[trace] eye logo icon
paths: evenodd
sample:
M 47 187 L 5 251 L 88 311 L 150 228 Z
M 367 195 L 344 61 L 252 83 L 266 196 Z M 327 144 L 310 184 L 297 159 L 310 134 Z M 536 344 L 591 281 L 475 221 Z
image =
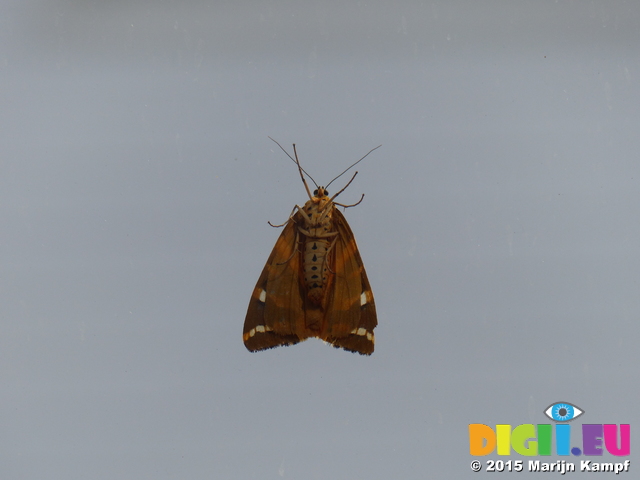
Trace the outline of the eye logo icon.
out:
M 557 422 L 567 422 L 571 421 L 584 414 L 584 411 L 580 409 L 576 406 L 570 403 L 566 402 L 558 402 L 551 405 L 546 409 L 545 408 L 544 414 L 551 419 Z

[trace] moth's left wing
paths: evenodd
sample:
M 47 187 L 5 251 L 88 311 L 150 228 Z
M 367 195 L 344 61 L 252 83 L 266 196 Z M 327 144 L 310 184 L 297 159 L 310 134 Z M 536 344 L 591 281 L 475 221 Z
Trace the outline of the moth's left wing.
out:
M 302 268 L 295 217 L 287 223 L 278 239 L 252 293 L 243 329 L 243 341 L 248 350 L 257 351 L 284 345 L 292 345 L 304 339 L 304 303 L 302 298 L 300 281 Z

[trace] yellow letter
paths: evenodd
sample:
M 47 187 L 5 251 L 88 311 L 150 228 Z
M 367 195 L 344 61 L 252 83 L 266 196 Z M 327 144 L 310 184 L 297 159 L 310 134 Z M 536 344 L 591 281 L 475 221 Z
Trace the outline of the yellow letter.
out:
M 507 456 L 511 454 L 510 443 L 511 425 L 496 425 L 497 441 L 497 454 L 500 455 L 507 455 Z

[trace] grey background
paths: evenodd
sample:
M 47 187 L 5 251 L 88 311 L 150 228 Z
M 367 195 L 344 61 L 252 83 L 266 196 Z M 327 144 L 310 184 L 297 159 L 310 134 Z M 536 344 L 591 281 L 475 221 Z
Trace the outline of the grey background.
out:
M 163 1 L 105 2 L 5 0 L 0 8 L 0 258 L 0 372 L 1 376 L 0 473 L 5 479 L 71 479 L 280 478 L 303 479 L 477 478 L 469 469 L 468 423 L 551 423 L 541 412 L 554 401 L 570 401 L 587 412 L 577 423 L 630 423 L 638 427 L 640 231 L 639 96 L 640 6 L 635 1 L 242 2 Z M 295 167 L 266 135 L 289 147 L 295 141 L 304 167 L 323 185 L 378 143 L 384 145 L 358 166 L 359 176 L 340 199 L 348 204 L 367 194 L 362 204 L 345 212 L 357 239 L 378 304 L 377 350 L 370 359 L 331 348 L 316 340 L 252 355 L 242 345 L 241 332 L 250 294 L 279 233 L 265 222 L 281 223 L 306 196 Z

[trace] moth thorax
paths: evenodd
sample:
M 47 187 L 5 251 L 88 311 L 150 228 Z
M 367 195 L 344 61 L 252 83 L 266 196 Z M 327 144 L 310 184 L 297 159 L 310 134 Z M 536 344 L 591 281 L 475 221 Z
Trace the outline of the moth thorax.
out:
M 328 271 L 326 259 L 329 246 L 329 242 L 325 240 L 309 238 L 305 243 L 304 264 L 305 281 L 307 288 L 307 294 L 308 298 L 313 304 L 320 305 L 324 294 L 324 290 L 327 283 Z
M 329 205 L 329 199 L 325 198 L 320 198 L 314 197 L 314 199 L 307 202 L 304 207 L 304 210 L 308 217 L 308 219 L 305 223 L 305 228 L 306 228 L 313 232 L 326 233 L 331 229 L 331 223 L 333 204 Z M 312 232 L 312 236 L 316 234 Z

